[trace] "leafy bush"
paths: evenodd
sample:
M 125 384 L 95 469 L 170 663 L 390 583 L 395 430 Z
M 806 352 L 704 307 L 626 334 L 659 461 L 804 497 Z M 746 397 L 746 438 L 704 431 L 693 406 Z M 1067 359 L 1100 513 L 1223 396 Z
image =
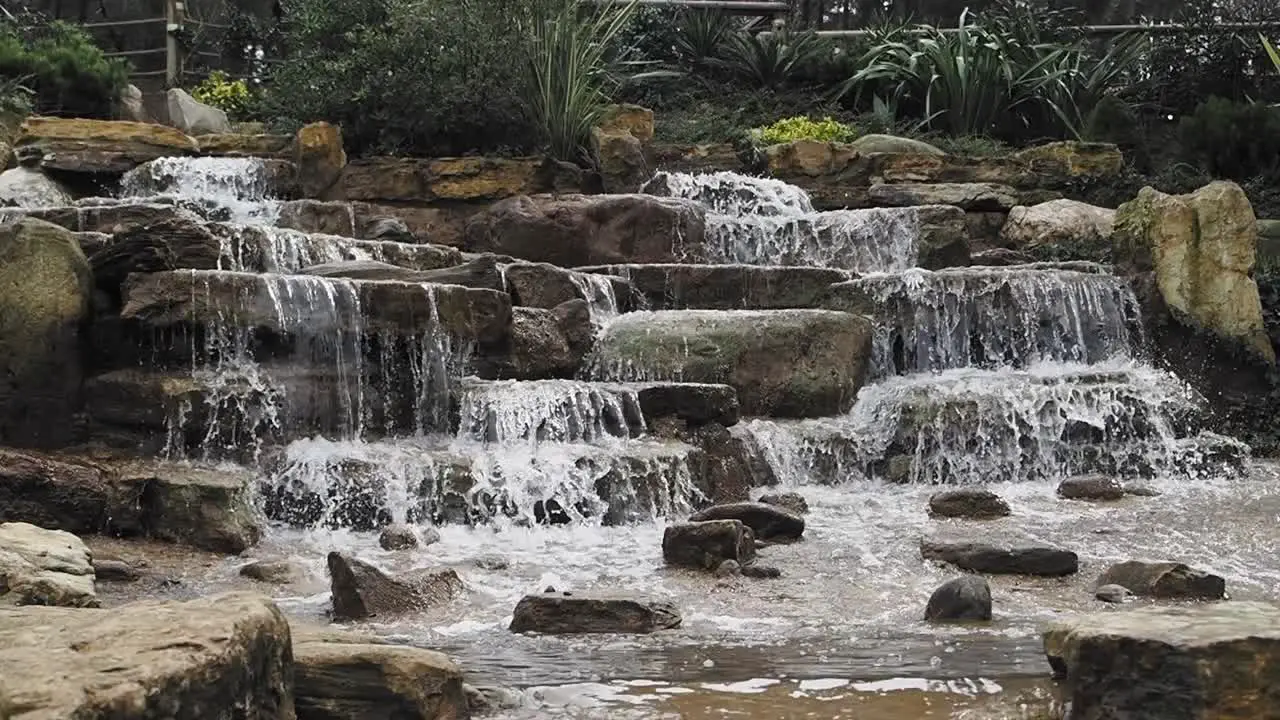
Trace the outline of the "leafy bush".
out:
M 1216 97 L 1212 97 L 1197 108 L 1192 115 L 1181 120 L 1179 126 L 1181 152 L 1184 160 L 1197 165 L 1214 177 L 1241 180 L 1253 177 L 1280 178 L 1280 110 L 1262 103 L 1239 103 Z
M 209 76 L 192 90 L 192 97 L 198 101 L 224 111 L 232 121 L 246 120 L 252 114 L 256 99 L 255 94 L 244 80 L 233 80 L 223 71 L 213 71 Z
M 722 57 L 716 63 L 741 82 L 763 89 L 776 89 L 818 63 L 825 53 L 830 52 L 830 46 L 822 41 L 813 33 L 793 33 L 779 32 L 766 35 L 754 35 L 743 31 L 728 36 Z
M 62 22 L 45 22 L 21 16 L 17 20 L 0 23 L 0 81 L 26 87 L 31 91 L 32 110 L 41 114 L 93 118 L 110 118 L 116 103 L 128 81 L 128 66 L 124 61 L 106 58 L 81 29 Z
M 768 126 L 756 129 L 754 133 L 764 145 L 780 144 L 802 139 L 832 142 L 849 142 L 856 138 L 858 134 L 855 128 L 835 120 L 829 116 L 819 121 L 812 120 L 805 116 L 797 116 L 780 120 Z
M 6 119 L 23 117 L 31 111 L 33 93 L 24 83 L 26 78 L 0 78 L 0 128 L 1 130 Z

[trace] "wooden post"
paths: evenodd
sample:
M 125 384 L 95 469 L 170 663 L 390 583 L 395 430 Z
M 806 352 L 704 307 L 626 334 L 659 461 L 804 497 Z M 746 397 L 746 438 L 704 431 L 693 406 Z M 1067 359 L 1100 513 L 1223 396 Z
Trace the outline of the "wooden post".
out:
M 185 10 L 183 0 L 166 0 L 166 69 L 165 73 L 167 86 L 171 88 L 180 86 L 182 78 L 182 66 L 178 36 L 183 23 Z

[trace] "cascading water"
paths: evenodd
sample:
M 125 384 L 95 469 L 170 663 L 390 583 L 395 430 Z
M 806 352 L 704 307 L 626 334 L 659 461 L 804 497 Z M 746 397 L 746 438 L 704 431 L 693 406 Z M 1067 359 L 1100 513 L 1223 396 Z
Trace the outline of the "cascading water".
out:
M 250 158 L 199 157 L 195 158 L 167 157 L 151 161 L 126 174 L 121 180 L 121 192 L 126 197 L 168 198 L 181 205 L 196 209 L 211 219 L 250 225 L 272 225 L 277 218 L 279 205 L 270 198 L 270 184 L 267 165 L 262 159 Z
M 773 179 L 752 177 L 730 172 L 698 174 L 660 172 L 640 190 L 648 194 L 689 199 L 707 206 L 713 212 L 727 216 L 756 215 L 770 216 L 807 214 L 815 212 L 808 195 L 799 187 Z

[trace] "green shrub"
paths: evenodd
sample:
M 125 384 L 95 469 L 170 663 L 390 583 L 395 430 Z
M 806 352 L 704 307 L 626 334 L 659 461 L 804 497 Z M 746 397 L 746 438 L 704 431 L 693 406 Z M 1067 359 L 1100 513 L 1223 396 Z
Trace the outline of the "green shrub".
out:
M 73 117 L 110 118 L 123 89 L 128 83 L 128 66 L 123 60 L 106 58 L 81 29 L 62 22 L 40 23 L 32 26 L 9 20 L 0 24 L 0 81 L 25 86 L 31 90 L 32 110 L 41 114 Z
M 831 142 L 849 142 L 857 138 L 858 133 L 855 128 L 835 120 L 829 116 L 819 121 L 812 120 L 804 115 L 782 119 L 770 125 L 755 129 L 754 134 L 762 144 L 771 145 L 791 142 L 797 140 L 811 140 Z
M 209 76 L 192 90 L 191 95 L 195 100 L 224 111 L 232 121 L 244 121 L 251 116 L 257 100 L 256 95 L 244 80 L 233 80 L 223 71 L 213 71 Z
M 1254 177 L 1280 179 L 1280 110 L 1262 103 L 1239 103 L 1212 96 L 1199 106 L 1192 115 L 1182 118 L 1179 124 L 1180 151 L 1184 161 L 1197 166 L 1216 178 L 1241 180 Z
M 771 33 L 767 35 L 755 35 L 745 32 L 739 32 L 728 35 L 720 60 L 715 62 L 739 81 L 760 89 L 776 89 L 813 69 L 831 50 L 831 46 L 812 33 Z

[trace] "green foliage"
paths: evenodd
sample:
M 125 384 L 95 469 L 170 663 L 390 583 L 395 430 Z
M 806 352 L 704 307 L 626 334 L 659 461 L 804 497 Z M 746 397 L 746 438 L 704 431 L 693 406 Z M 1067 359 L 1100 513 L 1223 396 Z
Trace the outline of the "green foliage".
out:
M 75 117 L 110 118 L 116 103 L 128 81 L 128 65 L 123 61 L 106 58 L 82 30 L 63 22 L 45 22 L 22 16 L 18 19 L 0 22 L 0 79 L 11 92 L 10 98 L 26 94 L 33 111 L 43 114 Z M 18 85 L 29 89 L 30 93 L 18 93 Z
M 6 118 L 18 118 L 26 116 L 31 111 L 34 92 L 24 84 L 28 78 L 18 78 L 0 78 L 0 128 L 2 128 Z
M 1216 97 L 1211 97 L 1190 116 L 1182 119 L 1179 126 L 1180 147 L 1183 160 L 1202 168 L 1213 177 L 1240 180 L 1257 176 L 1280 180 L 1280 110 L 1263 103 L 1240 103 Z
M 812 33 L 792 33 L 782 32 L 759 35 L 740 32 L 728 36 L 722 58 L 718 59 L 717 64 L 738 80 L 756 88 L 769 89 L 779 88 L 817 63 L 831 48 Z
M 1271 61 L 1277 71 L 1280 72 L 1280 51 L 1269 40 L 1266 36 L 1260 34 L 1260 38 L 1268 57 Z
M 244 80 L 233 80 L 224 71 L 214 71 L 191 91 L 192 97 L 198 101 L 224 111 L 232 121 L 240 121 L 248 119 L 253 113 L 257 100 L 256 95 Z
M 678 15 L 674 46 L 675 56 L 677 60 L 692 68 L 705 68 L 707 64 L 721 57 L 727 44 L 735 36 L 736 25 L 732 17 L 720 11 L 696 9 L 683 11 Z
M 779 120 L 767 126 L 755 129 L 754 133 L 763 145 L 781 144 L 798 140 L 812 140 L 830 142 L 849 142 L 857 138 L 858 133 L 856 128 L 840 122 L 828 116 L 819 121 L 812 120 L 805 116 L 796 116 Z

